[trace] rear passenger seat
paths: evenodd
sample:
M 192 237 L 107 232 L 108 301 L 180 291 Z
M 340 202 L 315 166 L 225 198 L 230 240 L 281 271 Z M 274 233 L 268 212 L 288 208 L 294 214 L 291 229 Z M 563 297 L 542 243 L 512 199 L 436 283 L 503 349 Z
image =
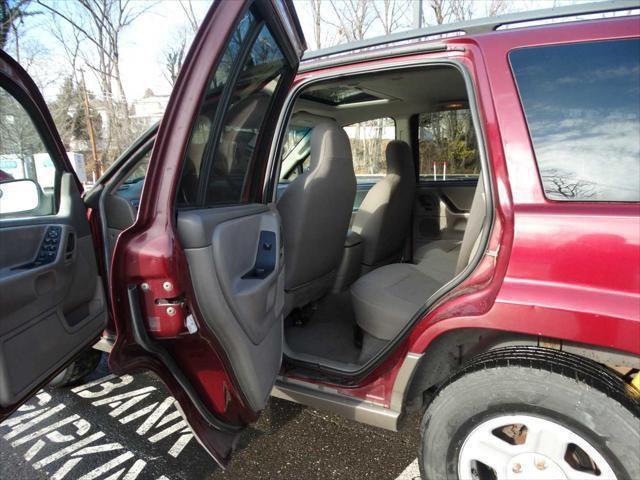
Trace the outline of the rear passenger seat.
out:
M 474 255 L 478 247 L 486 215 L 486 203 L 482 177 L 480 177 L 475 191 L 468 222 L 462 241 L 458 246 L 455 241 L 445 240 L 431 243 L 424 249 L 417 265 L 405 263 L 392 264 L 377 269 L 361 277 L 351 286 L 351 295 L 357 323 L 363 331 L 379 339 L 391 340 L 399 333 L 415 314 L 436 291 L 464 269 Z
M 418 248 L 414 254 L 414 263 L 419 267 L 425 268 L 432 277 L 445 283 L 455 276 L 456 267 L 462 244 L 462 240 L 455 240 L 443 239 L 430 242 Z

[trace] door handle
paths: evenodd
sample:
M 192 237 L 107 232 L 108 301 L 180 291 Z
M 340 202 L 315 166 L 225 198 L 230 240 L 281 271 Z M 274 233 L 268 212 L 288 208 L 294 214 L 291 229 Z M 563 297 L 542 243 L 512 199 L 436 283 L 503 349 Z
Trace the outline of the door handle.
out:
M 73 253 L 75 249 L 75 235 L 73 232 L 69 232 L 67 236 L 67 238 L 65 250 L 65 260 L 71 260 L 73 256 Z
M 276 249 L 274 248 L 276 243 L 276 236 L 275 232 L 269 231 L 261 231 L 258 244 L 258 250 L 256 254 L 256 258 L 255 263 L 252 269 L 241 277 L 243 279 L 263 279 L 270 275 L 275 270 L 276 264 Z

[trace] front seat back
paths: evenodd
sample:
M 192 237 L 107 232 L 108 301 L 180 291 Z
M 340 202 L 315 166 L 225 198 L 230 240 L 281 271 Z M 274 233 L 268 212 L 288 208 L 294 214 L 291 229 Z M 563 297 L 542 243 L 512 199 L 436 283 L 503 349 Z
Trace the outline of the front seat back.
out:
M 311 135 L 309 169 L 295 178 L 282 194 L 277 204 L 282 221 L 285 256 L 285 314 L 321 297 L 331 288 L 342 254 L 354 202 L 356 185 L 349 139 L 343 129 L 333 121 L 326 120 L 319 123 L 313 128 Z
M 363 266 L 364 271 L 400 260 L 409 231 L 416 186 L 416 180 L 412 156 L 409 145 L 405 141 L 394 140 L 389 143 L 386 149 L 387 175 L 369 190 L 353 220 L 352 230 L 362 236 L 364 243 Z

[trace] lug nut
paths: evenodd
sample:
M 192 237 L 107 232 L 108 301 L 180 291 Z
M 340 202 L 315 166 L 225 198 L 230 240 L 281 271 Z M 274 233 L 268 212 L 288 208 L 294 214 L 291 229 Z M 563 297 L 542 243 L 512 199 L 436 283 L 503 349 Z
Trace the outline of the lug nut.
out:
M 171 316 L 175 315 L 176 311 L 174 307 L 169 307 L 166 309 L 166 313 Z
M 146 291 L 149 290 L 150 287 L 148 283 L 142 283 L 141 286 L 142 290 Z
M 173 287 L 171 283 L 167 281 L 163 283 L 163 289 L 166 291 L 171 291 Z
M 522 467 L 520 463 L 515 463 L 512 468 L 513 472 L 516 473 L 520 473 L 522 471 Z
M 535 462 L 535 464 L 536 468 L 540 470 L 545 470 L 547 466 L 546 467 L 546 462 L 543 460 L 539 460 Z

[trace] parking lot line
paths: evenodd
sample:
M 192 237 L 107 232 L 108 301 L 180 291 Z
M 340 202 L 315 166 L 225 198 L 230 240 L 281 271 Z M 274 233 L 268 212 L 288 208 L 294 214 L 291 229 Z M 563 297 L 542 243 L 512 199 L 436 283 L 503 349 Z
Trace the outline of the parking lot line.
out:
M 407 467 L 395 480 L 420 480 L 420 473 L 417 459 L 407 466 Z

